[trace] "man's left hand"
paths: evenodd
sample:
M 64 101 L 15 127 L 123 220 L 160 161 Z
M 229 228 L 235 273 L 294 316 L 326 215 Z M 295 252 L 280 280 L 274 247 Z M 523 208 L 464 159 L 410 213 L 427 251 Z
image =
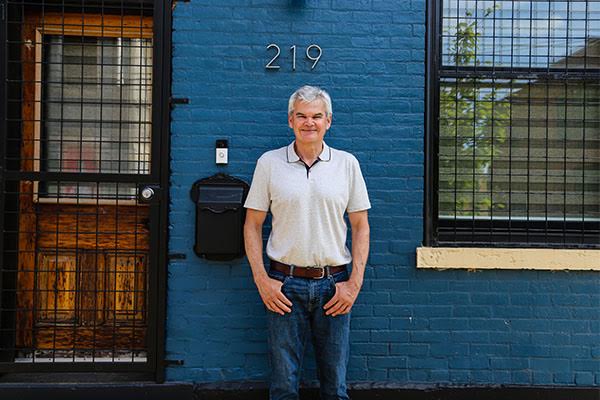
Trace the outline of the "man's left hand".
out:
M 345 281 L 343 282 L 336 283 L 336 290 L 335 294 L 328 303 L 324 305 L 325 313 L 326 315 L 335 317 L 335 316 L 349 313 L 360 291 L 360 285 L 357 284 L 351 281 Z

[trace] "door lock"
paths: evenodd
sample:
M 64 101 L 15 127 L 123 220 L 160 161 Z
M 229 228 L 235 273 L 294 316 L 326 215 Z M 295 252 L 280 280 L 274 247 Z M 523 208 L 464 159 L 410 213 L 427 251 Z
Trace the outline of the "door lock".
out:
M 147 186 L 143 186 L 139 187 L 139 197 L 138 195 L 139 201 L 146 203 L 153 202 L 155 199 L 160 190 L 158 186 L 149 185 Z
M 153 189 L 149 187 L 145 187 L 142 191 L 141 193 L 141 197 L 146 201 L 151 200 L 155 193 Z

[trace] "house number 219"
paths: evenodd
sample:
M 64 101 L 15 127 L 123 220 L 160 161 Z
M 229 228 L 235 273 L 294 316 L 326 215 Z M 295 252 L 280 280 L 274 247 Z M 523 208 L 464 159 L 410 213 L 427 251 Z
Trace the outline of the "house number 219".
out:
M 312 61 L 313 63 L 311 67 L 311 70 L 315 68 L 319 61 L 322 55 L 322 50 L 319 45 L 314 44 L 310 44 L 306 49 L 306 58 Z M 272 43 L 267 46 L 267 50 L 274 49 L 276 54 L 273 57 L 265 66 L 266 69 L 279 69 L 280 65 L 275 64 L 281 53 L 280 47 L 276 44 Z M 290 51 L 292 54 L 292 70 L 296 71 L 296 58 L 297 48 L 295 44 L 290 47 Z

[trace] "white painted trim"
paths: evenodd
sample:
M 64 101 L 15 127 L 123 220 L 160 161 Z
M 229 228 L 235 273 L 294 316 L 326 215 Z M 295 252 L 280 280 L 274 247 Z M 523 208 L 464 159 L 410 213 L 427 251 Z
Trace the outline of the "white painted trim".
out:
M 542 270 L 587 270 L 600 271 L 600 250 L 558 249 L 525 249 L 503 248 L 452 248 L 418 247 L 417 252 L 417 268 L 450 269 L 519 269 Z

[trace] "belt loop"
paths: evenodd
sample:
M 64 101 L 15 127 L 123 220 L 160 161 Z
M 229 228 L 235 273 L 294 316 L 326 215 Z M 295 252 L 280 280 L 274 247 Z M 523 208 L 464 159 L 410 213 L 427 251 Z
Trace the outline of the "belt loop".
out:
M 325 268 L 327 278 L 331 278 L 330 267 L 328 266 L 323 267 Z
M 294 270 L 295 266 L 292 264 L 290 264 L 289 275 L 291 277 L 293 277 Z

